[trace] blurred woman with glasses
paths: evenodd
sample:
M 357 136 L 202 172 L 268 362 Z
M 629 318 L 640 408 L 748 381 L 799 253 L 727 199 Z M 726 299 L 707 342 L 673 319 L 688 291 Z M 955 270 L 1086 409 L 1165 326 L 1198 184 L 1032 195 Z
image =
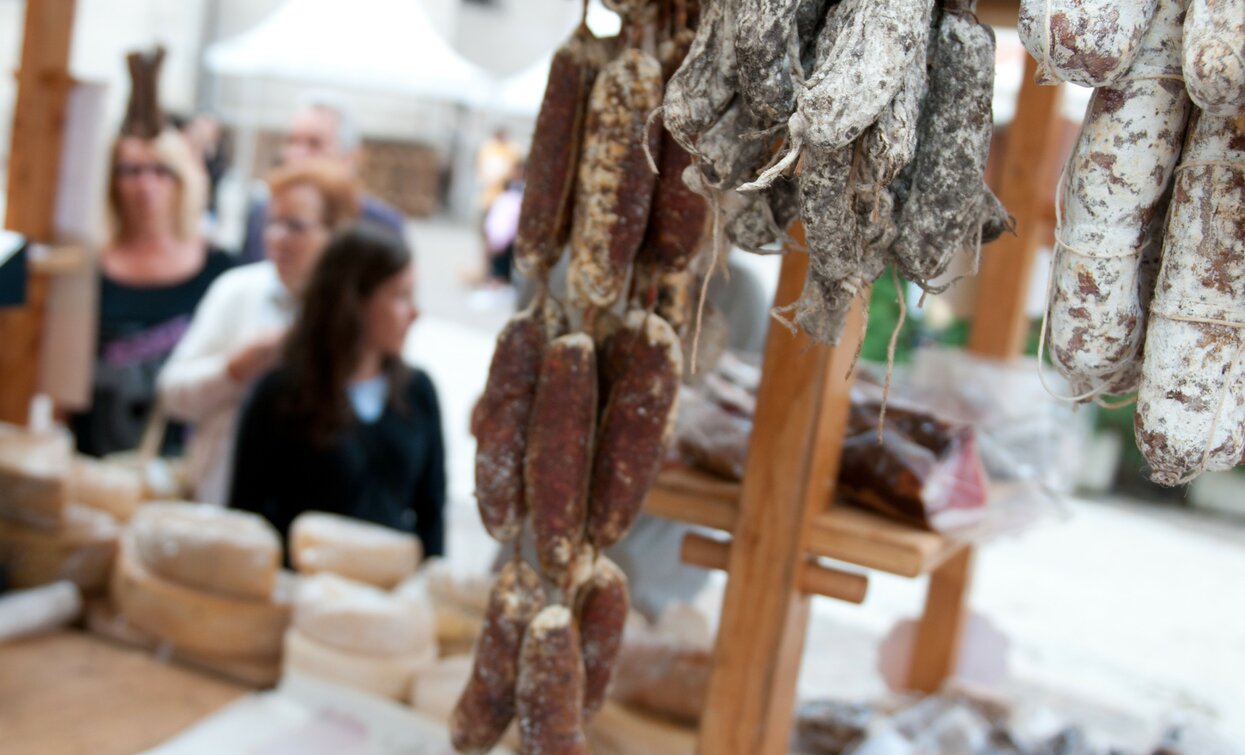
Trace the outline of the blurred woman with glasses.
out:
M 220 250 L 210 248 L 201 235 L 200 224 L 206 201 L 206 175 L 181 134 L 150 118 L 145 122 L 128 122 L 112 149 L 107 197 L 108 238 L 99 255 L 97 344 L 90 407 L 70 417 L 80 451 L 98 456 L 136 448 L 154 407 L 157 373 L 188 327 L 195 307 L 214 280 L 231 266 L 232 258 Z M 172 427 L 166 435 L 164 451 L 175 452 L 180 444 L 180 428 Z
M 298 311 L 303 291 L 333 232 L 357 219 L 360 211 L 360 188 L 345 167 L 328 161 L 307 161 L 278 169 L 268 179 L 271 196 L 264 236 L 266 261 L 236 268 L 213 283 L 186 334 L 160 375 L 159 386 L 163 405 L 172 417 L 194 425 L 188 448 L 188 469 L 197 501 L 224 505 L 229 488 L 238 407 L 252 384 L 276 363 L 286 331 Z

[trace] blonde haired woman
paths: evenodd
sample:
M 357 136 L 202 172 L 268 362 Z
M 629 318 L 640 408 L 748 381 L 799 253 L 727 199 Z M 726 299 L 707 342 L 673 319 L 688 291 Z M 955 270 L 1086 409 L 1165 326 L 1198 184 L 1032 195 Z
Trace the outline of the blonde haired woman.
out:
M 132 98 L 130 112 L 112 150 L 107 194 L 109 237 L 99 254 L 98 324 L 91 406 L 70 418 L 80 451 L 97 456 L 136 448 L 155 404 L 157 373 L 190 324 L 192 312 L 212 282 L 232 265 L 232 257 L 208 247 L 199 230 L 206 199 L 206 174 L 182 136 L 173 129 L 165 129 L 154 107 L 136 109 Z M 169 427 L 163 451 L 175 452 L 180 448 L 181 428 Z

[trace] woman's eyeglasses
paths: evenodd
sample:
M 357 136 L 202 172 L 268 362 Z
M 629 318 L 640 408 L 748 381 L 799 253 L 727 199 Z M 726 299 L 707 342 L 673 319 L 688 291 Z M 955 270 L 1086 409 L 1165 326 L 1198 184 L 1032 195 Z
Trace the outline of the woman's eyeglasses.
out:
M 137 178 L 146 173 L 162 178 L 174 178 L 175 174 L 168 166 L 157 163 L 146 164 L 136 163 L 119 163 L 114 166 L 114 175 L 118 178 Z
M 281 232 L 288 233 L 292 235 L 303 235 L 308 234 L 321 227 L 321 223 L 307 221 L 296 218 L 287 218 L 269 217 L 265 224 L 265 230 L 269 232 Z

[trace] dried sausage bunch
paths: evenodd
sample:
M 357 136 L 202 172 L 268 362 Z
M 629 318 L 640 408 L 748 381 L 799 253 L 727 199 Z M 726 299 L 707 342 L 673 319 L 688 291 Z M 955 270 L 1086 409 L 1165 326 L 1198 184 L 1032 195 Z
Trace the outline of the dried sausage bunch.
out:
M 695 11 L 678 2 L 616 1 L 612 5 L 626 20 L 623 39 L 598 40 L 582 23 L 555 55 L 533 138 L 516 248 L 516 264 L 539 282 L 540 293 L 529 308 L 513 317 L 500 334 L 473 428 L 477 437 L 476 494 L 481 517 L 491 537 L 515 545 L 515 559 L 504 568 L 494 586 L 471 677 L 450 722 L 453 745 L 461 752 L 487 752 L 516 718 L 524 753 L 587 753 L 582 725 L 604 702 L 629 606 L 627 579 L 601 552 L 627 535 L 658 472 L 671 436 L 683 361 L 679 330 L 686 321 L 690 263 L 699 248 L 708 214 L 704 199 L 684 186 L 681 176 L 691 160 L 677 143 L 649 128 L 649 117 L 661 104 L 665 75 L 672 72 L 690 47 Z M 548 292 L 547 276 L 569 242 L 571 251 L 567 301 L 559 302 Z M 518 542 L 529 522 L 538 555 L 534 567 L 520 560 Z M 659 179 L 649 166 L 650 156 L 659 163 Z
M 837 344 L 851 301 L 864 293 L 888 263 L 928 291 L 958 255 L 975 256 L 981 246 L 1010 228 L 1011 219 L 983 182 L 991 135 L 995 44 L 992 31 L 974 17 L 975 0 L 715 0 L 709 3 L 684 61 L 668 84 L 661 114 L 671 136 L 692 158 L 695 174 L 686 181 L 723 214 L 721 224 L 733 244 L 750 251 L 770 252 L 795 216 L 803 221 L 811 265 L 800 300 L 774 313 L 786 322 L 787 313 L 816 341 Z
M 1245 108 L 1245 1 L 1231 0 L 1148 0 L 1128 3 L 1111 0 L 1027 0 L 1021 4 L 1020 37 L 1039 64 L 1039 81 L 1070 81 L 1096 87 L 1060 185 L 1059 214 L 1046 328 L 1053 365 L 1072 385 L 1072 401 L 1101 401 L 1108 395 L 1137 394 L 1136 435 L 1156 483 L 1181 485 L 1204 471 L 1234 467 L 1245 450 L 1245 366 L 1240 363 L 1245 337 Z

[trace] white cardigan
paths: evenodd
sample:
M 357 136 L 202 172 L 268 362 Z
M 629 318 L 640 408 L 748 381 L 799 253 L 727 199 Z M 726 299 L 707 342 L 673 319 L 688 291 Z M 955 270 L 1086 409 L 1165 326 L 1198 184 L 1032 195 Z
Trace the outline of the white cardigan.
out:
M 296 310 L 294 300 L 281 283 L 271 262 L 263 261 L 234 269 L 219 277 L 209 289 L 197 309 L 190 327 L 164 366 L 157 382 L 163 408 L 171 418 L 190 423 L 192 432 L 187 448 L 187 461 L 197 501 L 226 505 L 231 480 L 234 442 L 240 405 L 251 385 L 235 382 L 228 372 L 228 362 L 231 354 L 244 343 L 263 332 L 291 324 Z

